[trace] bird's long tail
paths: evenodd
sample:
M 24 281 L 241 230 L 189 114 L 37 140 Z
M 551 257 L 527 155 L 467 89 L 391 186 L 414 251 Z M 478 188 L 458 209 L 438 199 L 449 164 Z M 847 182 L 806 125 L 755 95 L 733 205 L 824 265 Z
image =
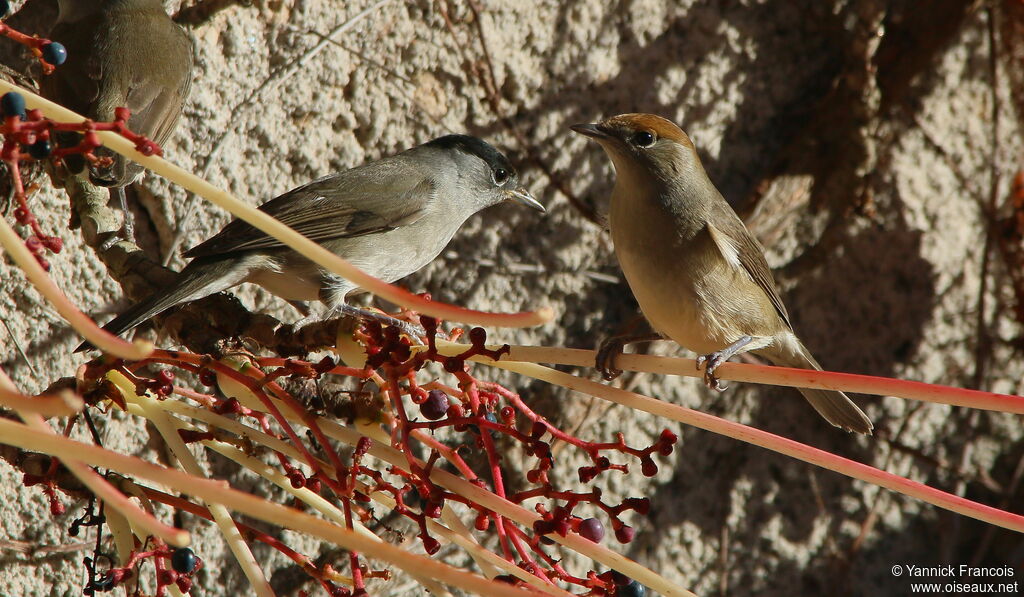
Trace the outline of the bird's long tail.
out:
M 231 271 L 229 262 L 198 262 L 194 261 L 181 271 L 176 279 L 167 290 L 159 291 L 128 309 L 102 327 L 113 335 L 121 335 L 157 315 L 176 305 L 201 298 L 228 288 L 242 281 L 243 272 Z M 77 353 L 93 347 L 90 343 L 84 342 L 76 349 Z
M 872 435 L 873 424 L 861 409 L 854 404 L 844 393 L 839 391 L 805 388 L 797 388 L 816 410 L 830 423 L 847 431 L 851 431 L 867 435 Z M 799 352 L 788 352 L 784 354 L 773 354 L 769 355 L 770 360 L 776 365 L 788 367 L 821 370 L 822 368 L 802 343 L 798 343 Z

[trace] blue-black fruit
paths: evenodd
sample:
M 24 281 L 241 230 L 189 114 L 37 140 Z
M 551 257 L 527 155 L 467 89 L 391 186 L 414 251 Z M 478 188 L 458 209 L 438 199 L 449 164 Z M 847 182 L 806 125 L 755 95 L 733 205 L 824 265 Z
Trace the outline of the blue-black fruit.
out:
M 0 97 L 0 109 L 5 117 L 16 116 L 24 119 L 26 111 L 26 107 L 24 97 L 19 93 L 11 91 Z
M 171 559 L 171 566 L 177 572 L 183 574 L 188 574 L 195 570 L 198 563 L 198 558 L 191 548 L 177 548 L 172 552 Z
M 44 159 L 50 156 L 52 152 L 52 146 L 48 140 L 40 140 L 26 147 L 28 154 L 36 159 Z
M 63 45 L 57 42 L 51 42 L 41 47 L 42 56 L 45 61 L 50 64 L 56 66 L 62 65 L 67 60 L 67 50 Z

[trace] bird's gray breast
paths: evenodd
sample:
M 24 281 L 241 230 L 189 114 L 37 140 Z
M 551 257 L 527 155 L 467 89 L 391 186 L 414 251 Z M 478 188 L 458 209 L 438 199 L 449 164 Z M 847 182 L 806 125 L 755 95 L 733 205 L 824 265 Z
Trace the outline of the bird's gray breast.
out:
M 349 238 L 334 239 L 321 243 L 327 248 L 373 276 L 388 282 L 394 282 L 419 270 L 435 259 L 447 245 L 465 220 L 462 214 L 450 213 L 431 204 L 423 217 L 409 224 L 391 230 Z M 335 274 L 319 270 L 337 286 L 344 286 L 349 283 Z

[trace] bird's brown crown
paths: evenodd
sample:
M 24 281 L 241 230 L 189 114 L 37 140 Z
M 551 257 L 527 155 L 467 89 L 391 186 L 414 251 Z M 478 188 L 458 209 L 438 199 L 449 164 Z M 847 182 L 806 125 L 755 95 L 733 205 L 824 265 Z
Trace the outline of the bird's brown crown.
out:
M 659 138 L 670 139 L 693 150 L 692 141 L 678 126 L 669 120 L 657 115 L 642 113 L 630 113 L 615 116 L 607 119 L 600 125 L 612 128 L 627 128 L 635 130 L 645 130 L 655 134 Z

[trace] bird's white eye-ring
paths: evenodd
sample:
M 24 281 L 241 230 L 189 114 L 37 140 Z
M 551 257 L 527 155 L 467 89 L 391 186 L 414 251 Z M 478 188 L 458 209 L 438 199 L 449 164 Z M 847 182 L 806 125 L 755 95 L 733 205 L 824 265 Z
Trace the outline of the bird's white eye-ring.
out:
M 492 171 L 492 179 L 496 186 L 503 186 L 510 178 L 511 174 L 508 170 L 501 168 L 497 168 Z
M 642 148 L 647 148 L 654 144 L 656 139 L 654 134 L 648 131 L 640 131 L 635 133 L 630 137 L 630 141 L 635 145 Z

